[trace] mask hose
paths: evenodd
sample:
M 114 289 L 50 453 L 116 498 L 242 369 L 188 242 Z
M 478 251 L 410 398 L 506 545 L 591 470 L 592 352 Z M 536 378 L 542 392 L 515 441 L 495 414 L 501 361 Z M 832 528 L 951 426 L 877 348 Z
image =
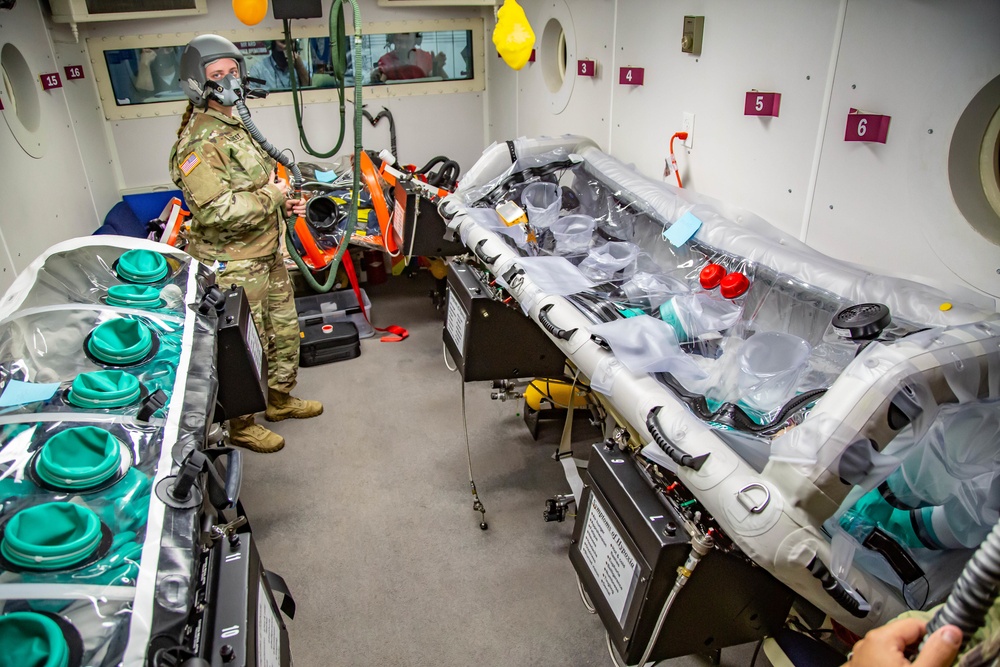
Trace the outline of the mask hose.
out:
M 963 634 L 963 648 L 973 634 L 981 627 L 988 612 L 994 604 L 1000 584 L 1000 523 L 999 521 L 965 566 L 944 607 L 937 612 L 927 626 L 925 638 L 944 625 L 951 624 L 960 628 Z

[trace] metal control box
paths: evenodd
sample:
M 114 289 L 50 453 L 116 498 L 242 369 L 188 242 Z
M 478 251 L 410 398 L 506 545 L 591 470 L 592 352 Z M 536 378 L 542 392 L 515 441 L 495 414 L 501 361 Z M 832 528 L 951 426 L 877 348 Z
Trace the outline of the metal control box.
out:
M 658 616 L 692 546 L 681 516 L 658 493 L 629 456 L 596 444 L 589 458 L 588 480 L 576 519 L 570 553 L 571 560 L 619 655 L 630 665 L 639 661 L 651 638 Z M 794 593 L 765 570 L 742 557 L 715 549 L 704 557 L 676 598 L 649 659 L 656 661 L 683 655 L 700 654 L 762 638 L 781 628 L 794 598 Z
M 217 415 L 217 419 L 228 419 L 265 410 L 267 397 L 267 360 L 265 351 L 251 314 L 250 307 L 242 287 L 234 287 L 225 293 L 225 309 L 219 314 L 217 342 L 217 360 L 219 379 L 218 403 L 222 408 L 224 415 Z
M 534 322 L 521 312 L 512 298 L 506 303 L 498 297 L 498 289 L 481 281 L 472 268 L 465 264 L 453 263 L 448 266 L 448 289 L 446 321 L 443 336 L 446 347 L 458 366 L 464 381 L 507 379 L 530 377 L 563 377 L 565 358 L 561 351 Z

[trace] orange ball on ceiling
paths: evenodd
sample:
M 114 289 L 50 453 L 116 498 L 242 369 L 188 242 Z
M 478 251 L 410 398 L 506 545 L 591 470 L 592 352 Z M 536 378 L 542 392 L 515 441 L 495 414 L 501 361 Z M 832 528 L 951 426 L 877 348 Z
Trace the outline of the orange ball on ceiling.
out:
M 258 24 L 266 16 L 268 3 L 267 0 L 233 0 L 232 4 L 235 15 L 242 23 L 251 26 Z

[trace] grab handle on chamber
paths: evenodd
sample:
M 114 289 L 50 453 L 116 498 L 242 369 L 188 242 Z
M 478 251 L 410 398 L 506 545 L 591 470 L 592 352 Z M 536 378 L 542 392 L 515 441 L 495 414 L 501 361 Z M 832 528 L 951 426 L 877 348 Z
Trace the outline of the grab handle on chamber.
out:
M 646 423 L 647 428 L 656 444 L 674 461 L 679 465 L 697 471 L 701 469 L 710 455 L 708 453 L 697 456 L 693 456 L 676 447 L 670 443 L 660 430 L 656 422 L 656 417 L 663 406 L 657 406 L 651 410 L 647 416 Z
M 562 340 L 569 340 L 577 330 L 577 328 L 568 330 L 560 328 L 552 322 L 548 315 L 549 309 L 550 311 L 554 304 L 548 304 L 540 309 L 538 315 L 539 321 L 545 330 L 555 337 Z
M 492 265 L 500 258 L 500 254 L 489 256 L 482 254 L 482 248 L 487 241 L 487 239 L 482 239 L 476 244 L 474 251 L 477 257 L 486 264 Z
M 870 610 L 862 608 L 862 601 L 857 598 L 835 578 L 826 566 L 818 557 L 814 557 L 807 567 L 811 574 L 820 581 L 823 587 L 834 601 L 854 617 L 859 618 L 866 618 Z

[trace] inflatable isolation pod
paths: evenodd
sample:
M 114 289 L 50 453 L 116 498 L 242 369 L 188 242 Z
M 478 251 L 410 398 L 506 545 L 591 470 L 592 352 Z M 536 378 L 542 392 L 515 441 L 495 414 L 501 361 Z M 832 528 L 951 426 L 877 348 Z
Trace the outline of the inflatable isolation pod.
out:
M 95 409 L 109 409 L 120 408 L 135 403 L 141 397 L 141 386 L 139 380 L 133 375 L 124 371 L 116 370 L 103 370 L 80 374 L 74 380 L 67 395 L 67 401 L 76 407 Z
M 86 342 L 87 350 L 98 361 L 113 365 L 124 365 L 136 363 L 145 358 L 152 348 L 152 334 L 146 325 L 137 320 L 117 318 L 105 322 L 96 327 Z
M 0 667 L 68 667 L 70 656 L 69 646 L 58 624 L 46 615 L 32 612 L 15 612 L 0 616 Z
M 48 485 L 62 490 L 75 491 L 93 488 L 111 479 L 119 473 L 122 461 L 121 442 L 109 432 L 97 427 L 88 426 L 67 429 L 50 438 L 40 450 L 35 462 L 35 471 L 38 477 Z
M 131 284 L 109 286 L 106 302 L 110 305 L 119 307 L 158 309 L 163 303 L 160 297 L 160 292 L 155 288 L 148 285 Z
M 13 516 L 6 525 L 0 547 L 0 554 L 12 565 L 30 570 L 56 570 L 72 568 L 89 560 L 101 544 L 102 534 L 100 518 L 91 510 L 78 504 L 64 502 L 52 502 L 23 509 Z
M 122 254 L 116 265 L 116 272 L 119 278 L 127 282 L 145 284 L 154 283 L 164 278 L 169 273 L 169 268 L 165 259 L 161 254 L 154 251 L 139 249 L 133 249 Z

